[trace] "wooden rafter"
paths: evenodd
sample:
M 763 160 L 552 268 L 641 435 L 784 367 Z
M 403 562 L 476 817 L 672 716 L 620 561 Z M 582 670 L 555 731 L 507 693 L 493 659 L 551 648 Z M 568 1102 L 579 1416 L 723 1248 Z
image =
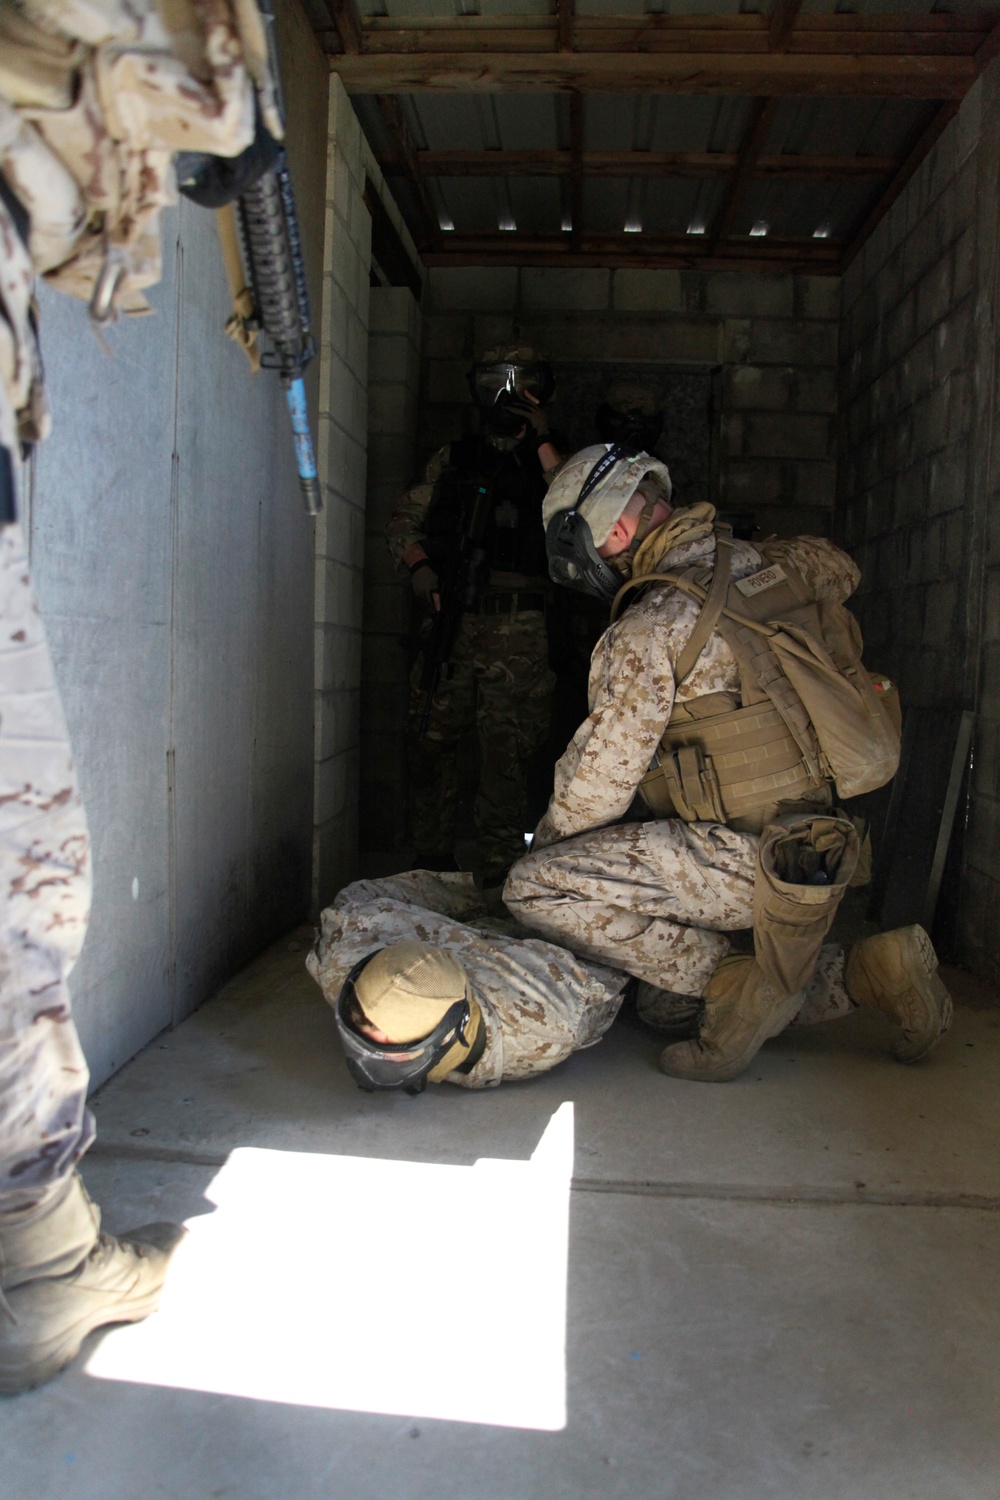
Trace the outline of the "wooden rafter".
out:
M 362 52 L 363 44 L 362 25 L 355 0 L 324 0 L 340 39 L 342 53 L 349 55 L 357 55 Z
M 584 101 L 582 95 L 573 92 L 570 96 L 570 173 L 572 244 L 574 249 L 579 248 L 583 225 L 583 179 Z
M 556 40 L 557 50 L 561 53 L 571 53 L 574 49 L 574 19 L 575 5 L 574 0 L 557 0 L 556 23 Z
M 610 268 L 663 268 L 798 272 L 813 274 L 838 274 L 841 246 L 829 241 L 740 238 L 729 239 L 713 248 L 703 237 L 644 234 L 582 234 L 576 247 L 571 242 L 572 236 L 501 232 L 471 236 L 450 233 L 442 237 L 441 247 L 422 256 L 427 266 L 502 265 L 543 266 L 596 266 Z
M 851 236 L 842 256 L 842 269 L 846 270 L 875 228 L 897 199 L 939 137 L 958 111 L 958 102 L 946 101 L 937 107 L 888 186 Z
M 441 232 L 438 217 L 424 181 L 415 149 L 403 116 L 399 100 L 394 97 L 378 95 L 376 102 L 383 121 L 393 139 L 396 151 L 404 165 L 405 173 L 416 196 L 422 221 L 421 229 L 415 237 L 420 249 L 438 244 Z
M 791 0 L 786 0 L 782 8 L 769 15 L 688 16 L 659 14 L 631 17 L 566 16 L 565 8 L 549 16 L 501 16 L 425 17 L 409 20 L 392 17 L 366 17 L 361 24 L 362 50 L 366 55 L 403 53 L 476 52 L 491 50 L 549 53 L 564 50 L 568 19 L 571 26 L 571 50 L 581 52 L 745 53 L 762 55 L 778 49 L 803 54 L 973 56 L 989 37 L 994 18 L 987 13 L 878 16 L 833 14 L 790 17 Z M 795 26 L 776 48 L 771 35 L 782 36 L 791 20 Z
M 713 247 L 730 234 L 769 134 L 777 107 L 777 101 L 771 98 L 760 98 L 753 106 L 746 134 L 737 158 L 736 166 L 728 185 L 710 236 Z
M 457 150 L 425 151 L 415 153 L 423 177 L 565 176 L 571 172 L 572 151 L 546 150 Z M 737 152 L 583 151 L 581 163 L 585 176 L 702 178 L 731 174 L 737 166 Z M 880 181 L 902 166 L 902 158 L 869 156 L 788 154 L 757 157 L 754 176 L 809 182 L 848 180 Z M 408 166 L 396 152 L 381 152 L 376 159 L 387 175 L 405 173 Z
M 773 53 L 786 50 L 791 39 L 804 0 L 775 0 L 769 21 L 768 34 L 768 47 Z
M 409 287 L 417 301 L 421 299 L 422 289 L 421 278 L 391 217 L 371 180 L 366 176 L 363 199 L 372 220 L 372 255 L 391 286 L 405 285 Z
M 767 96 L 962 99 L 978 72 L 973 56 L 802 54 L 790 51 L 759 56 L 745 53 L 526 53 L 476 50 L 451 52 L 342 55 L 333 64 L 350 94 L 592 92 Z

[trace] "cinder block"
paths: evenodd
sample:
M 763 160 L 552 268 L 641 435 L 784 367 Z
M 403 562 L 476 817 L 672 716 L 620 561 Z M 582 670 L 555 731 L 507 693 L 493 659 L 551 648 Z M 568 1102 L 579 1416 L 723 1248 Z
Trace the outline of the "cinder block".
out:
M 619 269 L 613 273 L 613 307 L 628 311 L 682 312 L 687 307 L 681 281 L 681 273 L 675 270 L 637 269 Z
M 521 269 L 519 296 L 523 308 L 545 312 L 563 310 L 584 311 L 595 311 L 607 309 L 610 299 L 610 271 L 598 268 L 527 267 Z
M 724 375 L 725 401 L 731 407 L 744 410 L 757 410 L 784 411 L 791 406 L 794 378 L 794 372 L 788 367 L 761 367 L 750 365 L 736 365 L 726 368 Z
M 321 342 L 331 347 L 338 356 L 342 356 L 346 341 L 346 326 L 348 303 L 343 287 L 331 277 L 325 277 L 323 285 L 322 320 L 321 329 Z
M 347 323 L 347 333 L 345 359 L 348 365 L 362 386 L 366 384 L 369 378 L 368 371 L 369 341 L 368 330 L 357 313 L 349 309 Z
M 947 577 L 957 577 L 963 568 L 968 537 L 968 527 L 964 511 L 955 511 L 944 518 L 942 522 L 943 533 L 942 550 L 942 570 Z
M 828 417 L 791 413 L 764 415 L 746 414 L 746 451 L 749 456 L 804 459 L 828 459 L 832 454 L 831 424 Z
M 370 432 L 410 432 L 415 424 L 417 408 L 414 396 L 404 385 L 371 385 L 368 391 L 368 427 Z
M 343 815 L 349 804 L 357 799 L 357 777 L 359 760 L 355 741 L 354 746 L 318 763 L 315 769 L 315 820 L 322 826 Z
M 471 362 L 471 324 L 468 315 L 452 315 L 434 314 L 424 319 L 423 346 L 424 356 L 428 358 L 464 358 Z
M 463 360 L 448 361 L 440 360 L 428 361 L 426 368 L 426 392 L 428 401 L 437 404 L 452 403 L 456 404 L 470 399 L 468 383 L 469 364 Z
M 975 233 L 972 228 L 968 228 L 961 233 L 952 250 L 953 266 L 953 296 L 956 304 L 973 291 L 976 259 L 976 246 Z
M 720 362 L 720 331 L 723 325 L 715 320 L 669 317 L 662 320 L 622 313 L 615 315 L 594 314 L 584 318 L 560 316 L 545 317 L 536 314 L 530 326 L 525 328 L 525 337 L 556 362 L 582 360 L 689 364 L 712 367 Z
M 937 335 L 933 328 L 908 349 L 894 368 L 897 372 L 899 405 L 903 407 L 914 404 L 926 396 L 934 383 L 935 347 Z
M 412 293 L 408 287 L 378 287 L 370 289 L 368 327 L 372 334 L 393 334 L 409 338 L 413 314 L 416 306 Z
M 514 319 L 509 315 L 476 316 L 472 321 L 472 337 L 470 353 L 477 359 L 486 351 L 495 347 L 513 343 L 524 343 L 548 355 L 548 351 L 540 341 L 537 330 L 529 324 L 519 323 L 520 333 L 515 337 L 512 331 Z
M 330 109 L 331 113 L 331 134 L 339 151 L 343 154 L 355 176 L 359 174 L 361 157 L 361 134 L 360 127 L 349 98 L 338 75 L 334 73 L 331 77 Z
M 970 299 L 953 311 L 938 326 L 933 335 L 936 347 L 934 364 L 935 374 L 938 379 L 943 379 L 952 373 L 971 366 L 974 354 L 972 338 L 972 304 Z
M 916 311 L 916 294 L 911 290 L 904 297 L 897 307 L 889 314 L 885 329 L 885 346 L 887 359 L 891 361 L 898 359 L 913 342 L 915 337 Z
M 318 762 L 326 761 L 354 747 L 358 736 L 358 705 L 356 700 L 360 697 L 360 689 L 352 693 L 341 691 L 316 693 L 314 699 L 314 759 Z
M 864 282 L 864 267 L 862 255 L 856 255 L 841 279 L 842 315 L 846 314 L 855 304 L 862 290 Z
M 931 216 L 924 214 L 908 234 L 904 247 L 904 284 L 908 287 L 914 286 L 930 268 L 935 258 L 936 249 L 934 225 Z
M 755 508 L 762 505 L 778 503 L 783 499 L 791 496 L 792 483 L 785 484 L 785 467 L 776 461 L 743 460 L 729 461 L 723 465 L 721 477 L 721 490 L 724 504 L 734 508 Z
M 343 564 L 357 564 L 363 556 L 362 517 L 357 507 L 349 503 L 335 490 L 330 488 L 327 481 L 324 490 L 324 508 L 317 519 L 316 542 L 317 564 L 327 559 Z
M 517 269 L 512 267 L 432 267 L 427 277 L 431 308 L 434 312 L 461 309 L 480 312 L 513 310 L 517 296 Z
M 412 347 L 406 334 L 373 335 L 369 342 L 369 384 L 406 384 L 408 358 Z
M 964 96 L 956 120 L 958 138 L 956 152 L 957 160 L 960 167 L 979 144 L 981 130 L 984 87 L 981 77 Z
M 723 455 L 728 458 L 740 456 L 744 452 L 745 420 L 742 415 L 735 413 L 724 413 L 721 419 L 721 446 Z
M 952 299 L 951 277 L 952 273 L 952 257 L 946 254 L 922 279 L 917 288 L 917 333 L 924 333 L 938 323 L 948 313 Z
M 705 311 L 711 314 L 758 318 L 792 318 L 794 310 L 794 277 L 787 275 L 761 275 L 739 272 L 728 273 L 718 272 L 705 275 Z
M 798 535 L 812 535 L 829 536 L 832 517 L 828 510 L 811 508 L 795 502 L 790 502 L 771 506 L 758 504 L 755 509 L 758 534 L 762 537 L 775 536 L 779 538 L 786 538 Z
M 964 371 L 957 371 L 948 376 L 944 383 L 948 392 L 948 418 L 945 442 L 958 442 L 971 436 L 973 423 L 972 380 L 971 373 Z
M 793 497 L 796 504 L 814 509 L 832 509 L 836 500 L 836 465 L 832 462 L 796 463 Z
M 366 632 L 388 632 L 394 639 L 407 630 L 409 625 L 411 591 L 404 582 L 403 587 L 395 580 L 388 584 L 380 585 L 367 583 L 365 588 L 363 614 L 363 627 Z
M 401 493 L 417 475 L 415 444 L 415 434 L 398 432 L 369 433 L 368 446 L 368 468 L 370 483 L 390 483 L 398 486 Z
M 326 626 L 341 626 L 350 629 L 360 629 L 362 622 L 363 576 L 360 568 L 328 559 L 317 559 L 316 570 L 316 620 Z
M 798 372 L 795 383 L 794 407 L 796 411 L 801 412 L 836 414 L 838 407 L 837 375 L 835 369 L 807 368 Z
M 361 631 L 340 626 L 322 624 L 315 628 L 315 669 L 314 686 L 317 691 L 329 692 L 342 689 L 352 691 L 360 685 Z
M 834 276 L 796 276 L 795 281 L 795 316 L 801 319 L 822 319 L 836 320 L 840 318 L 842 293 L 841 278 Z
M 954 209 L 953 236 L 961 231 L 964 227 L 975 225 L 978 213 L 979 187 L 980 179 L 979 162 L 975 157 L 965 162 L 955 178 L 953 205 Z
M 838 353 L 838 332 L 836 324 L 817 322 L 794 323 L 754 320 L 751 325 L 748 356 L 751 361 L 763 364 L 836 365 Z

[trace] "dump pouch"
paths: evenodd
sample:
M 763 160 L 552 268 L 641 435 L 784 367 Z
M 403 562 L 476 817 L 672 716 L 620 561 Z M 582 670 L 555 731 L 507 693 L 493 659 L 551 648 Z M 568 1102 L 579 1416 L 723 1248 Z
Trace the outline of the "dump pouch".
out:
M 760 837 L 755 870 L 753 904 L 755 953 L 761 970 L 785 997 L 796 993 L 809 982 L 843 894 L 852 879 L 858 860 L 860 843 L 854 823 L 844 817 L 791 814 L 768 825 Z

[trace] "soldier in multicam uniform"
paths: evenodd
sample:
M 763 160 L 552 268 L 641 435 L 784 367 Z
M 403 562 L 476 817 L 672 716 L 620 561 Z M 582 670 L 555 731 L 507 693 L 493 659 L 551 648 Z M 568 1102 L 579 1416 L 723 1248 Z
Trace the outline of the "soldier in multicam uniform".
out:
M 411 681 L 408 746 L 411 833 L 417 850 L 413 868 L 456 870 L 454 847 L 459 786 L 456 754 L 462 737 L 475 726 L 479 736 L 479 774 L 475 818 L 484 887 L 499 889 L 509 867 L 524 850 L 527 763 L 546 738 L 554 677 L 550 669 L 545 614 L 548 583 L 541 512 L 547 477 L 561 460 L 550 438 L 544 407 L 553 392 L 551 369 L 529 347 L 510 345 L 487 350 L 469 374 L 483 430 L 448 445 L 432 457 L 423 482 L 410 489 L 388 523 L 386 535 L 392 557 L 410 572 L 414 595 L 431 612 L 441 608 L 442 592 L 452 587 L 463 527 L 468 525 L 471 481 L 480 478 L 489 485 L 489 514 L 484 541 L 490 571 L 476 609 L 463 615 L 449 666 L 434 695 L 425 732 L 419 733 L 427 698 L 420 685 L 424 656 L 415 663 Z
M 322 915 L 320 933 L 306 964 L 334 1009 L 348 1067 L 356 1081 L 365 1089 L 402 1088 L 418 1093 L 429 1080 L 477 1089 L 543 1072 L 601 1039 L 617 1013 L 628 978 L 526 933 L 510 920 L 492 920 L 470 874 L 415 871 L 388 878 L 357 882 L 345 888 Z
M 62 710 L 15 512 L 15 460 L 50 430 L 31 292 L 35 274 L 89 303 L 96 318 L 146 309 L 142 290 L 160 278 L 160 209 L 176 199 L 172 155 L 180 148 L 233 158 L 255 138 L 255 94 L 262 122 L 276 139 L 281 137 L 262 21 L 254 6 L 224 0 L 160 7 L 144 0 L 0 0 L 0 879 L 4 895 L 0 915 L 0 1393 L 28 1389 L 51 1377 L 75 1356 L 85 1335 L 103 1323 L 141 1320 L 156 1306 L 170 1251 L 182 1232 L 174 1225 L 152 1225 L 117 1240 L 99 1232 L 100 1219 L 74 1168 L 95 1135 L 86 1105 L 88 1071 L 70 1013 L 67 980 L 85 937 L 91 895 L 88 832 Z
M 903 1028 L 896 1054 L 905 1061 L 925 1055 L 948 1027 L 952 1008 L 927 934 L 917 926 L 864 939 L 846 955 L 823 941 L 858 860 L 858 831 L 833 806 L 833 775 L 822 751 L 825 723 L 810 719 L 782 673 L 769 668 L 770 697 L 759 689 L 771 647 L 752 653 L 761 638 L 731 625 L 753 603 L 761 620 L 848 618 L 841 607 L 860 579 L 855 563 L 826 539 L 802 537 L 761 550 L 714 527 L 714 507 L 702 503 L 673 511 L 667 466 L 645 455 L 597 444 L 568 459 L 549 490 L 545 510 L 552 577 L 612 600 L 625 580 L 650 580 L 597 644 L 590 676 L 590 712 L 555 769 L 555 789 L 528 855 L 511 870 L 503 902 L 524 925 L 588 958 L 618 966 L 647 983 L 646 1016 L 669 1029 L 678 1016 L 701 1013 L 699 1036 L 667 1046 L 661 1057 L 662 1071 L 686 1079 L 725 1080 L 742 1072 L 763 1042 L 793 1020 L 843 1015 L 859 1004 L 879 1008 Z M 892 776 L 899 742 L 884 720 L 879 731 L 889 748 L 875 786 Z M 753 927 L 755 955 L 732 954 L 726 932 Z M 651 821 L 623 822 L 639 792 L 660 816 Z

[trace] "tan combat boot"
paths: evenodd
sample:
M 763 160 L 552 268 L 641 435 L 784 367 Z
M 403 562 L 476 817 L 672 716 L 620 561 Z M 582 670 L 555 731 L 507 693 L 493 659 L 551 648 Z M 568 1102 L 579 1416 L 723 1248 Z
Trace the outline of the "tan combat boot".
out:
M 763 1043 L 783 1030 L 801 1007 L 802 995 L 783 996 L 765 976 L 755 957 L 732 955 L 722 960 L 706 987 L 704 995 L 704 1015 L 698 1040 L 677 1043 L 666 1048 L 659 1059 L 660 1070 L 671 1076 L 702 1081 L 728 1081 L 743 1072 Z
M 912 925 L 857 941 L 851 950 L 845 969 L 845 982 L 849 997 L 857 1004 L 880 1010 L 901 1026 L 902 1036 L 895 1046 L 895 1056 L 907 1063 L 921 1058 L 933 1048 L 950 1026 L 953 1014 L 951 997 L 937 973 L 937 958 L 929 936 L 920 925 Z
M 75 1357 L 88 1333 L 105 1324 L 140 1321 L 156 1308 L 171 1252 L 185 1232 L 179 1225 L 159 1223 L 136 1230 L 121 1240 L 99 1232 L 100 1215 L 75 1172 L 41 1206 L 0 1216 L 0 1394 L 10 1394 L 34 1388 L 51 1378 Z

